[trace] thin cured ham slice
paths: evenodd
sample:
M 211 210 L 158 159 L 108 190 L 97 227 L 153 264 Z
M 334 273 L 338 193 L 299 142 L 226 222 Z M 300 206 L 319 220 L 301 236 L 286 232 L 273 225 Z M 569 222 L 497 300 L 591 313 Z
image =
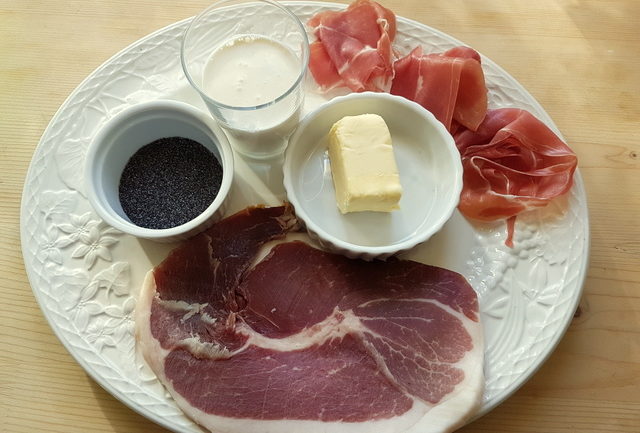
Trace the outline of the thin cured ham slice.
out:
M 568 192 L 573 183 L 573 177 L 577 164 L 577 157 L 565 143 L 543 123 L 527 111 L 513 108 L 506 108 L 488 111 L 485 119 L 476 131 L 461 129 L 453 135 L 461 155 L 463 166 L 463 186 L 459 209 L 468 218 L 484 221 L 508 219 L 508 234 L 506 244 L 513 247 L 513 235 L 515 216 L 528 209 L 544 206 L 552 199 Z
M 147 275 L 136 309 L 136 338 L 142 354 L 183 411 L 201 425 L 215 432 L 236 433 L 304 432 L 309 433 L 421 433 L 450 431 L 464 423 L 478 406 L 483 390 L 483 341 L 476 294 L 463 277 L 451 271 L 410 261 L 366 262 L 324 252 L 299 241 L 280 242 L 262 258 L 261 246 L 296 229 L 296 221 L 289 207 L 248 209 L 228 218 L 174 250 L 165 261 Z
M 319 41 L 316 41 L 310 44 L 310 69 L 317 82 L 321 84 L 323 88 L 328 89 L 344 86 L 344 82 L 342 78 L 339 74 L 323 44 Z
M 393 60 L 392 45 L 396 32 L 396 18 L 394 13 L 375 2 L 368 0 L 358 0 L 343 11 L 328 11 L 317 14 L 308 23 L 318 40 L 311 44 L 309 68 L 317 83 L 325 90 L 345 86 L 356 92 L 367 91 L 388 91 L 393 77 Z
M 428 110 L 451 131 L 459 124 L 471 130 L 476 130 L 486 115 L 487 107 L 487 91 L 479 54 L 473 49 L 466 47 L 456 47 L 443 53 L 433 54 L 424 54 L 422 48 L 418 46 L 406 56 L 394 62 L 394 70 L 395 74 L 390 93 L 405 97 L 420 104 Z

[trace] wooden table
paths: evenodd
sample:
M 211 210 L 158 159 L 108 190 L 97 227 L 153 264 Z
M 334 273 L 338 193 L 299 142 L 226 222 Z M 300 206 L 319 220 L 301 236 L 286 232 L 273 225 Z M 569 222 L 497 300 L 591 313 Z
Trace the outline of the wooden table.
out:
M 426 23 L 466 42 L 502 66 L 530 91 L 548 112 L 578 156 L 588 195 L 591 223 L 591 254 L 584 294 L 577 316 L 553 355 L 526 385 L 494 411 L 461 430 L 465 432 L 640 432 L 640 180 L 640 2 L 633 0 L 528 0 L 412 1 L 387 0 L 382 2 L 400 15 Z M 164 430 L 123 405 L 90 379 L 54 336 L 32 295 L 20 253 L 19 210 L 23 183 L 34 149 L 54 113 L 77 84 L 110 56 L 154 30 L 195 14 L 209 3 L 205 1 L 110 0 L 20 1 L 0 1 L 0 228 L 0 432 L 160 432 Z

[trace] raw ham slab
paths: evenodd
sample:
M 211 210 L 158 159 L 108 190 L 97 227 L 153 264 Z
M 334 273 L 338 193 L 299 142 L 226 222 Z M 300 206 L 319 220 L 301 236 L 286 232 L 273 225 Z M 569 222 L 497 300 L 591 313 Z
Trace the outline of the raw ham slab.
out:
M 173 251 L 166 260 L 147 275 L 136 311 L 136 333 L 138 345 L 146 360 L 184 412 L 202 426 L 215 432 L 325 432 L 425 433 L 450 431 L 462 425 L 479 405 L 483 387 L 483 342 L 476 294 L 463 277 L 451 271 L 410 261 L 369 262 L 353 260 L 313 248 L 305 242 L 282 240 L 298 227 L 290 206 L 271 208 L 251 208 L 225 219 Z M 269 247 L 263 259 L 261 249 Z

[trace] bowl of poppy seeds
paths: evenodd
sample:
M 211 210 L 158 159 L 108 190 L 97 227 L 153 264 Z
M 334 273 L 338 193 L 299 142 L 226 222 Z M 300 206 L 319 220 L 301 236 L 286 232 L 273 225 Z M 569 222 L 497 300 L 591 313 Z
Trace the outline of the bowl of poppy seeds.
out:
M 223 216 L 225 200 L 229 192 L 233 176 L 233 154 L 225 134 L 210 116 L 188 104 L 176 101 L 163 100 L 139 104 L 124 110 L 115 116 L 97 133 L 88 150 L 85 166 L 85 184 L 89 201 L 97 213 L 106 223 L 119 230 L 137 237 L 166 242 L 186 239 L 205 229 Z

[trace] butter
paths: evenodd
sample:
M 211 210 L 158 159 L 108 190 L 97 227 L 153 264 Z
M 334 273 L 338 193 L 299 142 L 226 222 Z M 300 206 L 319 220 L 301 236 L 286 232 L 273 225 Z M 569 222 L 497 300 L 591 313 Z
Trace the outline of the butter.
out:
M 383 118 L 374 114 L 364 114 L 344 117 L 333 125 L 329 134 L 329 156 L 338 209 L 344 214 L 350 212 L 367 211 L 388 212 L 398 209 L 402 191 L 396 162 L 394 156 L 390 132 Z

